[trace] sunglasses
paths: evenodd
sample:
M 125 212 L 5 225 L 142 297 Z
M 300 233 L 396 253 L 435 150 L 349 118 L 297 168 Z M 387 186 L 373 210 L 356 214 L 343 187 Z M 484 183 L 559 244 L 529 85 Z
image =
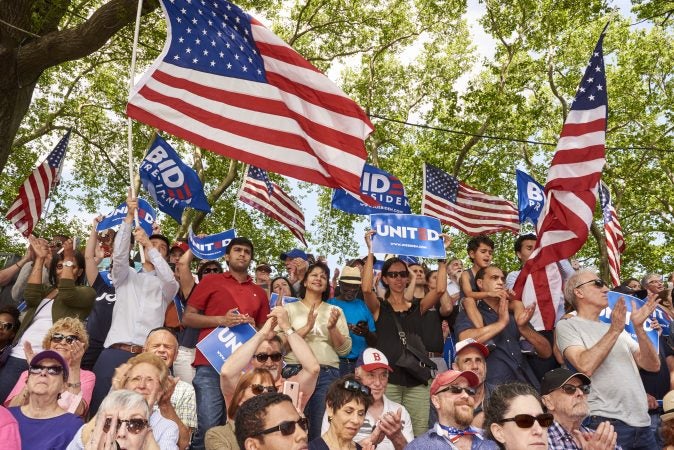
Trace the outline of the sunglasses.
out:
M 403 278 L 407 278 L 409 275 L 408 271 L 389 271 L 385 273 L 385 276 L 392 278 L 396 278 L 400 277 Z
M 281 353 L 274 353 L 270 354 L 264 353 L 259 353 L 252 356 L 260 363 L 264 363 L 269 359 L 270 359 L 274 362 L 278 362 L 282 360 L 283 354 Z
M 588 284 L 593 283 L 595 287 L 601 288 L 608 285 L 601 279 L 597 278 L 598 279 L 590 280 L 579 284 L 574 288 L 578 288 L 584 285 Z
M 254 395 L 260 395 L 266 392 L 269 393 L 276 393 L 278 389 L 274 386 L 267 386 L 259 384 L 253 384 L 249 386 Z
M 359 392 L 364 395 L 369 396 L 371 392 L 370 388 L 366 386 L 355 380 L 346 380 L 343 384 L 343 388 L 352 392 Z
M 307 431 L 308 429 L 308 420 L 305 416 L 295 421 L 287 421 L 281 422 L 278 426 L 272 427 L 254 434 L 254 435 L 264 435 L 280 431 L 283 436 L 288 436 L 294 434 L 296 429 L 296 425 L 299 425 L 302 430 Z
M 222 268 L 216 267 L 207 267 L 202 270 L 202 274 L 218 273 L 222 273 L 223 272 Z
M 71 344 L 75 341 L 79 341 L 80 340 L 78 336 L 76 335 L 66 335 L 59 333 L 54 333 L 51 337 L 50 339 L 52 343 L 58 343 L 63 342 L 64 338 L 67 344 Z
M 500 423 L 509 422 L 514 422 L 520 428 L 530 428 L 533 426 L 534 422 L 538 422 L 542 428 L 547 428 L 551 426 L 554 420 L 553 415 L 548 413 L 545 413 L 534 416 L 527 414 L 519 414 L 511 418 L 503 419 L 496 422 Z
M 45 372 L 50 375 L 54 376 L 62 374 L 64 369 L 62 366 L 53 366 L 33 365 L 29 365 L 29 374 L 40 374 Z
M 449 392 L 453 394 L 460 394 L 463 392 L 470 396 L 475 396 L 477 392 L 475 388 L 471 387 L 463 387 L 452 385 L 449 386 L 437 392 L 436 391 L 436 395 L 440 394 L 444 392 Z
M 49 243 L 49 247 L 52 248 L 61 248 L 63 245 L 64 244 L 60 241 L 53 241 Z
M 586 384 L 581 385 L 577 386 L 570 384 L 565 384 L 556 389 L 560 389 L 563 390 L 566 394 L 570 395 L 574 395 L 577 389 L 581 391 L 585 395 L 589 394 L 591 390 L 591 386 Z
M 145 429 L 148 425 L 148 421 L 144 419 L 136 418 L 126 420 L 122 420 L 118 419 L 116 426 L 117 432 L 123 423 L 125 423 L 127 431 L 132 434 L 138 434 Z M 112 418 L 106 418 L 104 423 L 103 430 L 106 434 L 110 430 L 112 423 Z
M 9 331 L 13 329 L 15 325 L 14 323 L 0 321 L 0 329 L 7 331 Z

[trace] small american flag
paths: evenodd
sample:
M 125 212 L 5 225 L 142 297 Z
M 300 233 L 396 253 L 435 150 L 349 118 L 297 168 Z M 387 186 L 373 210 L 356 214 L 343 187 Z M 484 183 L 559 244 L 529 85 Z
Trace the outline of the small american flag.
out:
M 505 230 L 515 232 L 519 232 L 519 218 L 518 211 L 513 203 L 502 198 L 483 193 L 468 186 L 440 169 L 424 162 L 423 198 L 422 203 L 422 214 L 438 218 L 444 223 L 455 227 L 467 234 L 472 236 L 488 233 L 492 233 Z
M 291 232 L 295 236 L 306 246 L 306 242 L 304 237 L 305 231 L 304 215 L 299 207 L 292 198 L 285 193 L 278 185 L 270 180 L 266 171 L 250 165 L 243 183 L 238 193 L 238 197 L 240 200 L 286 226 Z
M 43 163 L 36 167 L 20 188 L 18 196 L 7 212 L 6 217 L 17 229 L 23 236 L 27 237 L 32 233 L 34 228 L 41 216 L 43 208 L 52 190 L 58 183 L 60 170 L 69 140 L 70 132 L 69 130 L 56 146 Z
M 618 286 L 620 282 L 621 255 L 625 249 L 625 243 L 621 225 L 620 225 L 616 211 L 612 204 L 610 193 L 607 186 L 601 181 L 600 186 L 599 195 L 602 211 L 608 258 L 609 270 L 613 286 Z
M 561 300 L 561 277 L 555 263 L 573 256 L 587 240 L 597 199 L 599 182 L 605 162 L 605 134 L 608 108 L 603 51 L 604 32 L 602 32 L 576 93 L 571 109 L 564 124 L 548 174 L 545 190 L 547 198 L 546 207 L 539 219 L 537 232 L 538 238 L 536 247 L 517 278 L 514 289 L 526 305 L 536 301 L 538 307 L 535 312 L 547 330 L 552 330 L 556 322 Z
M 224 0 L 162 0 L 161 4 L 168 21 L 168 34 L 163 53 L 134 89 L 127 104 L 127 113 L 130 117 L 189 141 L 201 147 L 270 171 L 332 188 L 343 188 L 360 196 L 360 182 L 366 157 L 364 139 L 373 131 L 373 126 L 362 109 L 332 82 L 278 37 L 236 6 Z M 378 204 L 370 197 L 361 197 L 369 204 Z

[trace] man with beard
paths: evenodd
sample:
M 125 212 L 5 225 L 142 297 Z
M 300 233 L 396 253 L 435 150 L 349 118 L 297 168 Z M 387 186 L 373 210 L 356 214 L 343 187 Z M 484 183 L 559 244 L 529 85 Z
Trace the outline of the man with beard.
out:
M 473 339 L 469 338 L 461 341 L 456 344 L 456 356 L 453 365 L 453 370 L 464 371 L 469 370 L 473 372 L 477 375 L 479 382 L 476 388 L 476 394 L 474 397 L 474 417 L 472 423 L 473 427 L 482 428 L 484 418 L 483 405 L 488 399 L 489 394 L 494 386 L 485 383 L 487 370 L 486 359 L 489 355 L 489 351 L 487 347 Z
M 542 400 L 547 409 L 554 417 L 554 423 L 548 429 L 548 440 L 549 450 L 578 450 L 589 448 L 596 450 L 612 450 L 616 449 L 617 434 L 610 422 L 606 421 L 600 424 L 596 431 L 592 430 L 581 425 L 582 421 L 589 415 L 589 408 L 587 396 L 590 391 L 591 379 L 581 373 L 575 373 L 565 368 L 559 368 L 547 372 L 543 378 L 541 385 Z
M 449 370 L 437 376 L 433 382 L 430 389 L 432 404 L 438 413 L 438 422 L 426 433 L 413 440 L 405 449 L 412 450 L 453 449 L 472 450 L 498 449 L 497 443 L 482 438 L 482 430 L 472 427 L 475 388 L 480 383 L 477 375 L 471 371 L 460 372 L 453 370 Z

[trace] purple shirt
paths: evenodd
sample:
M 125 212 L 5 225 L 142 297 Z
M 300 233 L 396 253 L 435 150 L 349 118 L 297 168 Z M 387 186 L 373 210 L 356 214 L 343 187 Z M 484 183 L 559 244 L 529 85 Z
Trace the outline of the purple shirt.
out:
M 23 449 L 28 449 L 61 450 L 66 448 L 75 435 L 78 430 L 83 424 L 82 419 L 75 415 L 70 413 L 66 413 L 52 418 L 44 419 L 35 419 L 25 416 L 22 412 L 20 407 L 13 407 L 8 409 L 18 422 L 22 445 Z

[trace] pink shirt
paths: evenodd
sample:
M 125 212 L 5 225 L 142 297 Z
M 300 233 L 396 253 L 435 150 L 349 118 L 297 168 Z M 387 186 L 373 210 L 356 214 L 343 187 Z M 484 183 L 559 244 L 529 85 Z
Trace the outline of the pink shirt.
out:
M 80 369 L 81 395 L 82 396 L 73 394 L 67 391 L 61 394 L 61 397 L 58 401 L 59 406 L 64 410 L 71 413 L 75 412 L 82 398 L 88 406 L 90 403 L 95 383 L 95 374 L 90 371 Z M 9 406 L 10 401 L 15 397 L 21 393 L 25 386 L 28 374 L 28 371 L 24 371 L 8 396 L 4 404 L 5 406 Z
M 2 442 L 3 448 L 9 450 L 21 450 L 21 443 L 18 424 L 16 419 L 14 417 L 8 410 L 1 406 L 0 407 L 0 442 Z

